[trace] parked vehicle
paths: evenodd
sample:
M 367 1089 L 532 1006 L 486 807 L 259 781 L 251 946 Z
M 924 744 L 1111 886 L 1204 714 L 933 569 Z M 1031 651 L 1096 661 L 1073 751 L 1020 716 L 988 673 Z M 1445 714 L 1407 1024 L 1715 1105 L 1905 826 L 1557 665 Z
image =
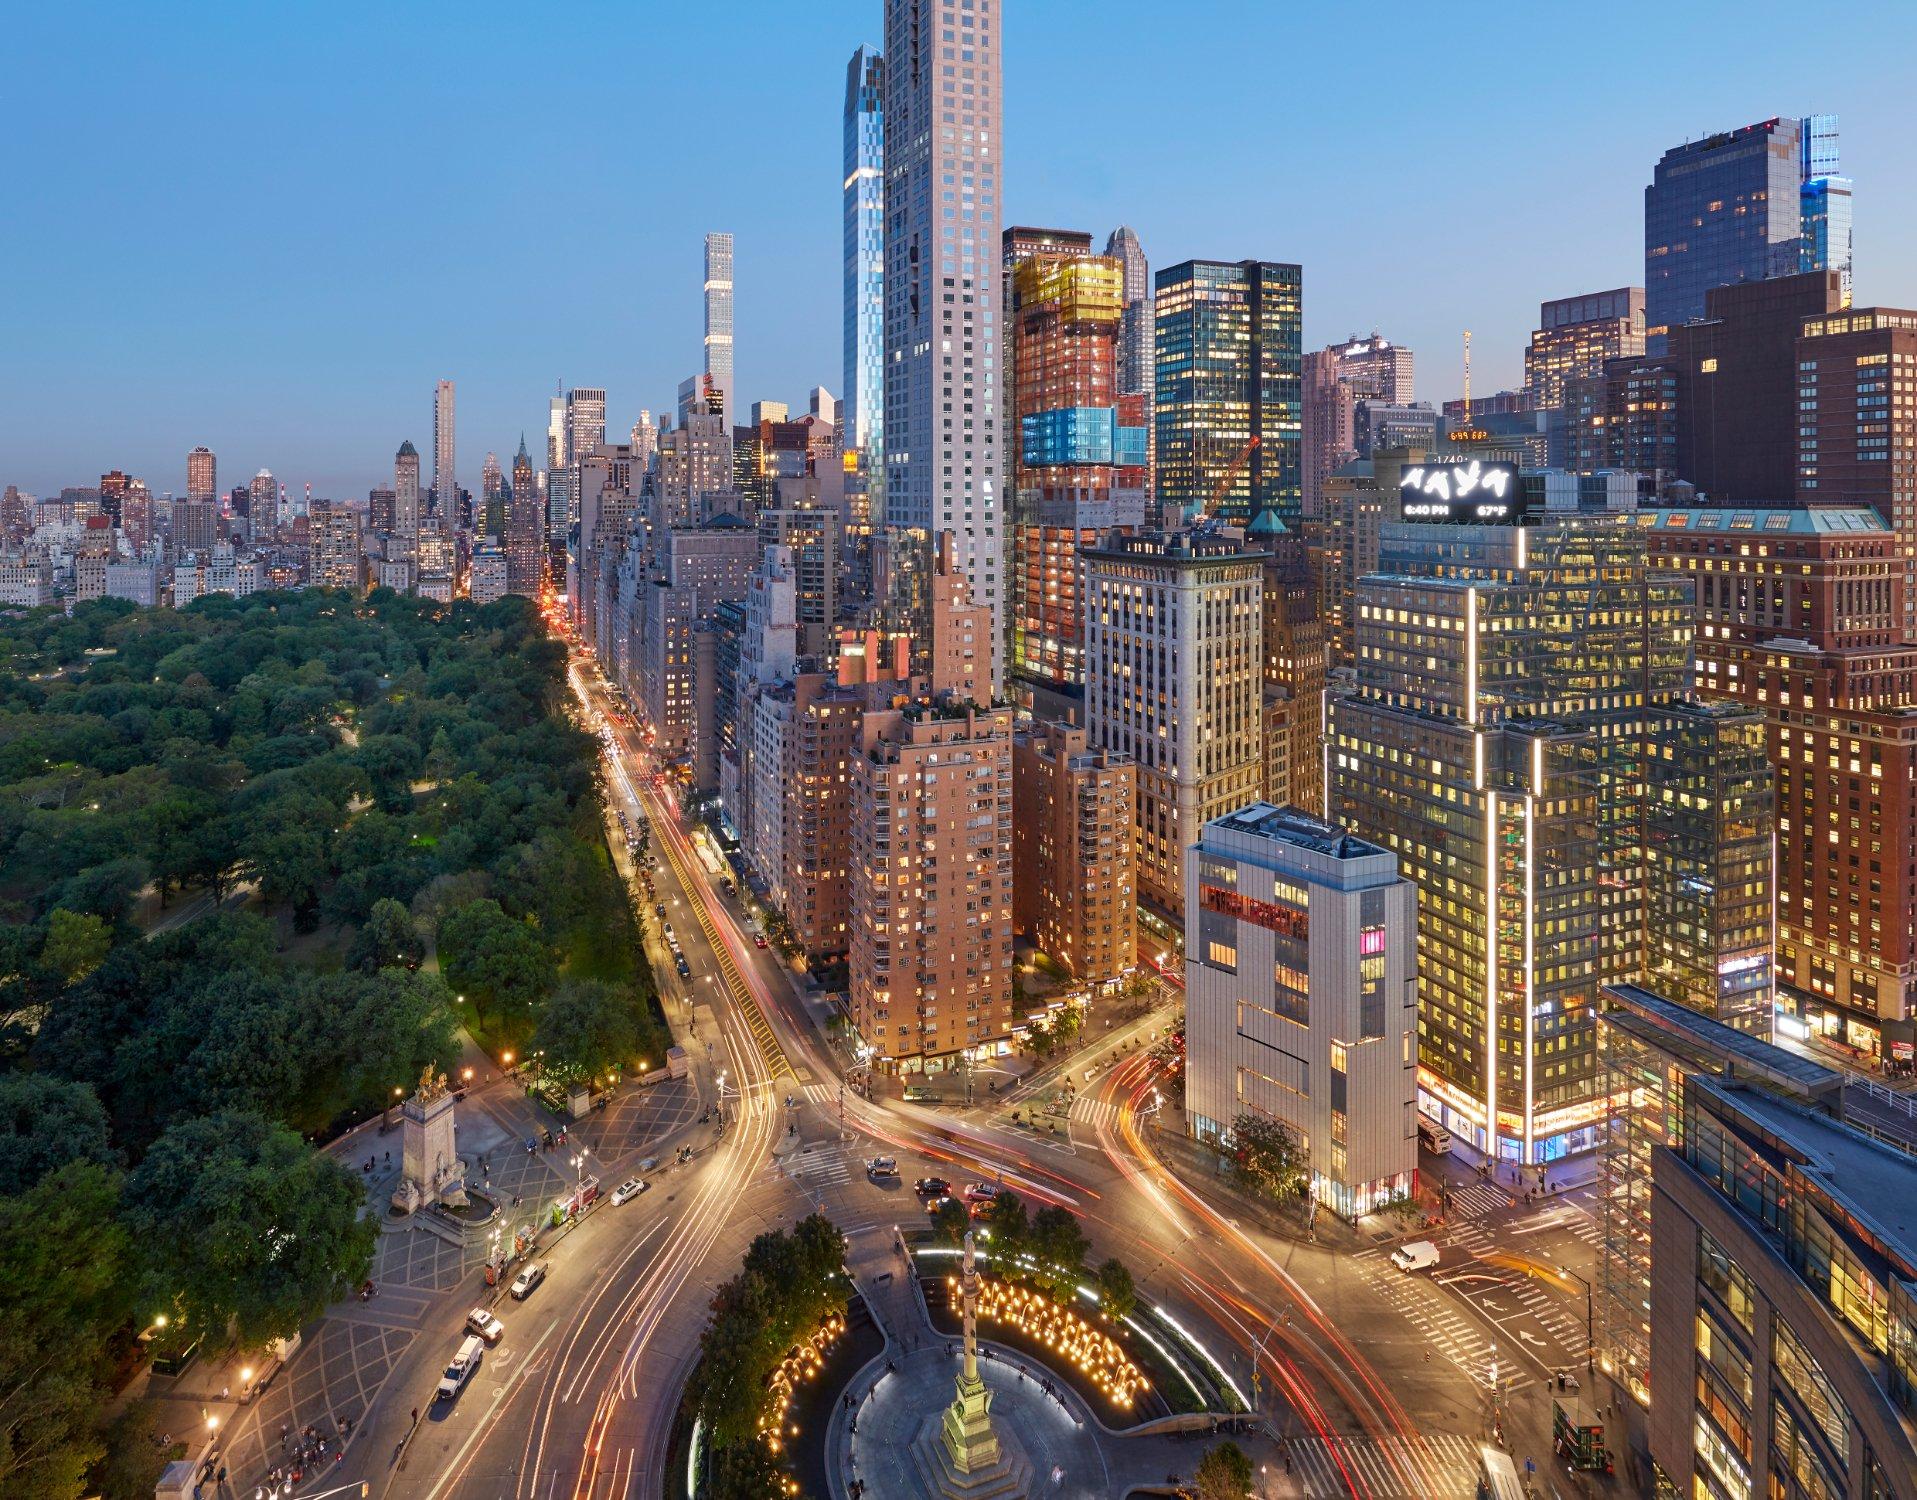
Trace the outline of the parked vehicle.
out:
M 503 1322 L 487 1308 L 475 1307 L 468 1314 L 465 1325 L 468 1332 L 478 1336 L 488 1344 L 496 1344 L 503 1335 L 505 1330 Z
M 1414 1241 L 1399 1246 L 1392 1251 L 1390 1257 L 1391 1264 L 1403 1272 L 1408 1273 L 1435 1269 L 1441 1261 L 1439 1247 L 1432 1241 Z
M 996 1184 L 985 1182 L 976 1182 L 965 1185 L 963 1195 L 966 1201 L 974 1204 L 988 1202 L 999 1195 L 1000 1189 Z
M 511 1285 L 510 1294 L 515 1300 L 523 1300 L 545 1280 L 548 1268 L 546 1262 L 533 1262 L 524 1267 Z
M 628 1179 L 615 1188 L 611 1196 L 612 1206 L 618 1206 L 648 1190 L 649 1183 L 637 1177 Z
M 1421 1118 L 1418 1125 L 1418 1133 L 1420 1144 L 1426 1150 L 1437 1155 L 1450 1154 L 1454 1140 L 1447 1130 Z
M 468 1335 L 462 1342 L 443 1373 L 436 1390 L 436 1399 L 450 1400 L 456 1397 L 478 1368 L 483 1356 L 484 1344 L 479 1335 Z

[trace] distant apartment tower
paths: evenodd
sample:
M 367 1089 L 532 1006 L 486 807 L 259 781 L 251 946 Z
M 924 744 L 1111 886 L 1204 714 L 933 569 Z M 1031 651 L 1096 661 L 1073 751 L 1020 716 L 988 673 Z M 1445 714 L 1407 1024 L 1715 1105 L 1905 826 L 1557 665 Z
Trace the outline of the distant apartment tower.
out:
M 219 534 L 219 509 L 217 501 L 209 498 L 176 501 L 172 507 L 169 534 L 175 553 L 190 552 L 205 556 L 210 554 Z
M 1642 356 L 1645 342 L 1644 289 L 1636 286 L 1547 301 L 1540 305 L 1539 323 L 1524 353 L 1525 386 L 1536 409 L 1555 410 L 1565 406 L 1568 382 L 1600 375 L 1607 359 Z
M 1134 880 L 1133 818 L 1137 767 L 1126 757 L 1091 749 L 1085 728 L 1049 722 L 1017 736 L 1013 748 L 1014 928 L 1080 983 L 1111 984 L 1137 965 L 1136 896 Z
M 1156 480 L 1160 504 L 1173 510 L 1209 514 L 1241 525 L 1270 508 L 1289 526 L 1302 516 L 1302 271 L 1299 265 L 1251 260 L 1232 263 L 1192 260 L 1158 270 L 1155 279 L 1155 380 Z
M 604 388 L 576 388 L 568 391 L 564 399 L 565 464 L 576 470 L 594 451 L 606 443 L 606 394 Z
M 505 555 L 507 591 L 537 598 L 543 578 L 546 553 L 541 502 L 535 473 L 523 434 L 512 465 L 510 487 L 506 502 Z
M 1262 1115 L 1283 1123 L 1298 1141 L 1308 1165 L 1310 1195 L 1348 1221 L 1415 1194 L 1417 1179 L 1416 1073 L 1418 894 L 1388 850 L 1295 809 L 1257 801 L 1205 824 L 1189 860 L 1184 915 L 1186 943 L 1186 1114 L 1193 1135 L 1217 1144 L 1241 1114 Z
M 1367 338 L 1356 337 L 1303 356 L 1301 383 L 1301 515 L 1317 516 L 1324 480 L 1339 467 L 1370 450 L 1359 443 L 1358 414 L 1362 403 L 1375 402 L 1390 406 L 1409 406 L 1414 400 L 1414 353 L 1374 334 Z
M 845 447 L 862 449 L 876 462 L 883 453 L 885 316 L 884 293 L 884 62 L 875 49 L 863 45 L 854 51 L 847 67 L 843 122 L 843 338 L 845 409 L 841 430 Z
M 1185 854 L 1205 822 L 1258 799 L 1263 786 L 1263 557 L 1232 536 L 1204 530 L 1117 537 L 1081 552 L 1085 618 L 1086 720 L 1091 748 L 1130 758 L 1137 765 L 1136 862 L 1139 899 L 1175 925 L 1183 907 Z
M 202 445 L 194 448 L 189 454 L 187 460 L 187 498 L 197 500 L 214 500 L 218 498 L 216 458 L 211 450 Z
M 421 521 L 420 458 L 411 440 L 404 440 L 398 450 L 395 460 L 393 528 L 394 554 L 399 559 L 413 558 L 416 554 Z
M 456 474 L 455 439 L 455 389 L 452 380 L 440 380 L 436 387 L 434 414 L 434 435 L 433 512 L 445 519 L 448 525 L 457 524 L 459 496 Z
M 1000 13 L 996 0 L 957 10 L 939 0 L 895 0 L 886 7 L 883 80 L 885 203 L 885 521 L 904 532 L 923 556 L 941 532 L 955 533 L 960 563 L 993 621 L 992 682 L 1003 682 L 1002 640 L 1008 601 L 1003 569 L 1006 522 L 998 382 L 1003 326 L 999 314 L 1002 129 Z M 970 57 L 962 64 L 944 55 L 948 49 Z
M 363 555 L 360 512 L 341 505 L 315 504 L 308 518 L 308 581 L 311 585 L 358 590 L 364 582 Z
M 249 483 L 249 519 L 251 534 L 256 541 L 270 539 L 279 527 L 279 485 L 269 470 L 262 468 Z
M 469 596 L 476 605 L 494 602 L 509 592 L 520 592 L 509 588 L 509 560 L 498 546 L 490 542 L 483 542 L 474 548 L 471 559 L 469 582 Z
M 1648 353 L 1662 354 L 1671 331 L 1706 314 L 1706 293 L 1713 288 L 1812 270 L 1837 272 L 1847 298 L 1851 269 L 1851 182 L 1838 175 L 1836 116 L 1771 119 L 1673 147 L 1659 161 L 1645 193 L 1645 310 Z
M 1119 261 L 1123 269 L 1123 314 L 1121 322 L 1115 384 L 1118 395 L 1138 398 L 1138 409 L 1149 438 L 1152 430 L 1152 407 L 1155 379 L 1154 346 L 1155 327 L 1153 291 L 1149 264 L 1137 234 L 1128 226 L 1121 226 L 1109 235 L 1104 254 Z M 1148 446 L 1145 490 L 1151 494 L 1151 454 Z
M 705 236 L 703 291 L 704 330 L 703 335 L 704 371 L 710 387 L 720 392 L 728 412 L 737 406 L 734 379 L 734 315 L 733 236 L 729 233 L 710 233 Z

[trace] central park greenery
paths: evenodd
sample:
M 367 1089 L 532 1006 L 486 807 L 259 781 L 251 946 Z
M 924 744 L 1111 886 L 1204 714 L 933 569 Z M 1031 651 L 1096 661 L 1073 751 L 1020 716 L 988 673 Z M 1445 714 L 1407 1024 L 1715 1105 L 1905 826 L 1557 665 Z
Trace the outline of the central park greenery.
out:
M 360 1176 L 318 1147 L 432 1069 L 455 1065 L 461 1026 L 491 1055 L 538 1053 L 549 1077 L 577 1082 L 663 1055 L 667 1042 L 629 901 L 607 853 L 594 741 L 568 718 L 563 653 L 526 600 L 444 605 L 408 596 L 317 591 L 206 598 L 177 613 L 104 600 L 0 620 L 0 1285 L 8 1289 L 0 1357 L 0 1494 L 35 1497 L 151 1492 L 151 1480 L 104 1417 L 113 1387 L 134 1367 L 141 1331 L 220 1349 L 290 1335 L 367 1274 L 376 1233 Z

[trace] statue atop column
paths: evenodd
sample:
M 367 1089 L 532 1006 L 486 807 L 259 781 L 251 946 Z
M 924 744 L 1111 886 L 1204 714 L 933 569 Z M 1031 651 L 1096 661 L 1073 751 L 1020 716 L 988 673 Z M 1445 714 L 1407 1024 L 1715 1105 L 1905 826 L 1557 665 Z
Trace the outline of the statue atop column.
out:
M 960 1287 L 964 1342 L 963 1366 L 956 1382 L 955 1400 L 944 1412 L 942 1437 L 947 1457 L 958 1474 L 968 1474 L 997 1464 L 1000 1447 L 989 1416 L 993 1397 L 977 1371 L 976 1310 L 978 1284 L 974 1234 L 968 1229 L 965 1237 Z

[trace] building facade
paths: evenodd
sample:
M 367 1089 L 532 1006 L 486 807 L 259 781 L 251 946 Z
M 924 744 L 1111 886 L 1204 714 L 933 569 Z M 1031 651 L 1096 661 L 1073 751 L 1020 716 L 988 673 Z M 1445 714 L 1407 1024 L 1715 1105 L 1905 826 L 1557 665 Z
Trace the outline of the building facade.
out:
M 885 10 L 883 101 L 885 124 L 885 521 L 928 555 L 937 534 L 955 533 L 962 565 L 993 620 L 993 683 L 1004 681 L 1002 641 L 1009 597 L 1004 575 L 1006 509 L 998 376 L 1003 328 L 999 313 L 1002 126 L 1000 13 L 994 0 L 955 12 L 934 0 L 893 0 Z M 971 54 L 962 64 L 944 55 L 948 49 Z
M 842 429 L 847 447 L 856 447 L 879 461 L 884 450 L 884 166 L 883 57 L 873 48 L 860 46 L 847 65 L 843 121 L 844 220 L 843 229 L 843 376 L 845 397 Z
M 1119 396 L 1137 398 L 1136 416 L 1150 438 L 1153 426 L 1151 412 L 1155 381 L 1154 344 L 1155 331 L 1154 300 L 1149 263 L 1136 233 L 1128 226 L 1121 226 L 1109 235 L 1104 253 L 1122 265 L 1124 311 L 1121 321 L 1115 385 Z M 1151 452 L 1148 448 L 1142 486 L 1148 496 L 1153 493 Z
M 1308 1164 L 1310 1193 L 1320 1204 L 1349 1220 L 1415 1194 L 1417 1179 L 1416 1061 L 1418 895 L 1387 850 L 1292 808 L 1256 802 L 1204 825 L 1188 869 L 1186 905 L 1186 1113 L 1194 1136 L 1217 1143 L 1245 1113 L 1268 1116 L 1289 1127 Z
M 1301 445 L 1301 506 L 1304 517 L 1317 516 L 1325 478 L 1344 464 L 1369 452 L 1379 420 L 1367 413 L 1367 446 L 1360 447 L 1358 420 L 1360 406 L 1376 402 L 1381 408 L 1413 406 L 1415 360 L 1412 352 L 1374 334 L 1367 338 L 1356 337 L 1303 356 L 1301 383 L 1302 436 Z
M 1043 723 L 1016 737 L 1013 750 L 1014 930 L 1060 964 L 1073 979 L 1090 984 L 1112 983 L 1136 966 L 1136 903 L 1133 838 L 1136 768 L 1127 758 L 1091 749 L 1085 728 Z
M 703 367 L 708 395 L 716 389 L 726 412 L 737 408 L 734 375 L 734 319 L 733 236 L 728 232 L 707 233 L 704 243 L 703 310 Z
M 1204 823 L 1257 799 L 1264 785 L 1263 720 L 1263 557 L 1230 533 L 1187 531 L 1119 537 L 1081 553 L 1086 625 L 1086 724 L 1091 748 L 1131 759 L 1137 767 L 1136 860 L 1138 896 L 1174 929 L 1182 912 L 1186 853 Z
M 202 445 L 190 451 L 187 460 L 187 498 L 198 500 L 216 500 L 219 494 L 217 479 L 217 460 L 211 450 Z
M 1155 449 L 1158 496 L 1167 513 L 1208 514 L 1242 526 L 1263 509 L 1275 509 L 1288 526 L 1302 516 L 1302 268 L 1293 263 L 1190 261 L 1161 269 L 1155 276 Z
M 544 579 L 547 550 L 544 544 L 542 504 L 538 492 L 536 476 L 523 435 L 513 461 L 509 491 L 506 502 L 505 547 L 508 591 L 537 598 Z
M 451 525 L 458 523 L 459 492 L 456 475 L 455 424 L 455 389 L 452 380 L 440 380 L 436 387 L 434 414 L 434 436 L 433 511 Z
M 1537 409 L 1554 410 L 1565 406 L 1567 383 L 1601 374 L 1606 359 L 1642 357 L 1645 345 L 1645 293 L 1642 287 L 1627 287 L 1542 302 L 1538 324 L 1524 353 L 1525 385 Z

